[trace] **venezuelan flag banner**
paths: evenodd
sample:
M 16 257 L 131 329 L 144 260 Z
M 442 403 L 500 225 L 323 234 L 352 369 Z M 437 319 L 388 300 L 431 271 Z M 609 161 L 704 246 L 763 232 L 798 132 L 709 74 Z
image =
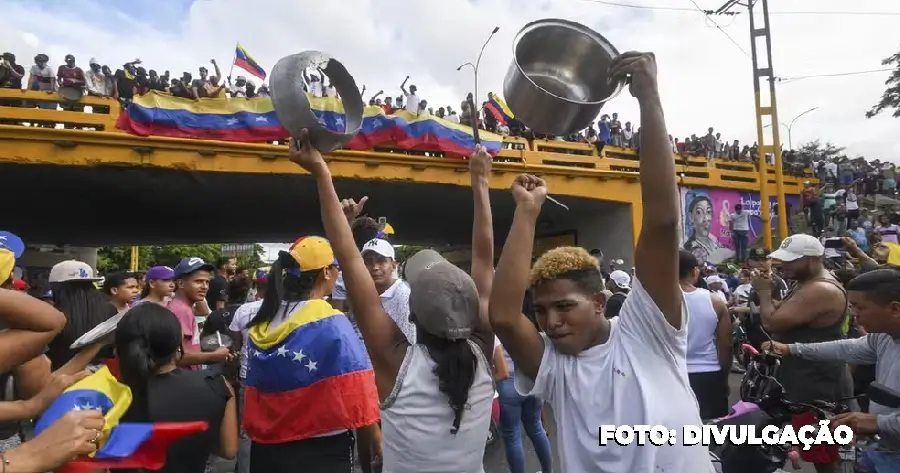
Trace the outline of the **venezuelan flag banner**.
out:
M 268 323 L 258 324 L 249 330 L 248 365 L 242 426 L 253 441 L 260 443 L 282 443 L 299 440 L 334 431 L 359 428 L 379 421 L 380 413 L 373 369 L 364 347 L 348 319 L 323 300 L 310 300 L 290 315 L 288 319 L 270 332 Z
M 499 124 L 507 125 L 509 121 L 513 119 L 514 115 L 502 99 L 495 95 L 483 106 L 496 118 Z
M 239 99 L 217 98 L 205 98 L 198 101 L 176 97 L 163 93 L 152 91 L 144 95 L 134 97 L 133 101 L 119 117 L 117 127 L 130 133 L 143 136 L 161 136 L 177 138 L 246 142 L 261 142 L 285 139 L 289 136 L 277 119 L 270 98 Z
M 429 114 L 415 115 L 403 109 L 392 115 L 386 115 L 381 107 L 369 106 L 364 109 L 363 120 L 359 133 L 345 147 L 349 149 L 370 149 L 379 145 L 391 144 L 402 149 L 433 150 L 468 156 L 476 148 L 471 126 L 450 122 Z M 343 132 L 346 128 L 344 109 L 340 101 L 333 97 L 309 97 L 311 109 L 322 124 L 330 130 Z M 479 133 L 482 145 L 494 156 L 502 147 L 502 136 L 483 131 Z
M 234 59 L 234 65 L 243 69 L 252 75 L 264 81 L 266 77 L 266 72 L 246 50 L 238 42 L 236 49 Z
M 288 139 L 289 133 L 280 125 L 270 98 L 235 99 L 221 98 L 205 98 L 195 101 L 153 91 L 136 98 L 119 117 L 117 128 L 141 136 L 155 136 L 239 142 L 266 142 Z M 428 114 L 416 116 L 404 110 L 387 116 L 379 106 L 365 107 L 361 130 L 345 147 L 346 149 L 365 150 L 389 144 L 401 149 L 434 150 L 466 156 L 475 150 L 474 134 L 469 126 L 450 122 Z M 311 109 L 322 125 L 330 130 L 342 132 L 346 131 L 346 116 L 341 101 L 334 97 L 308 97 Z M 483 131 L 480 135 L 482 145 L 493 155 L 502 148 L 502 136 Z
M 175 423 L 119 423 L 133 401 L 131 390 L 112 375 L 108 368 L 105 367 L 70 387 L 50 405 L 36 424 L 35 433 L 39 434 L 57 420 L 70 411 L 89 410 L 98 410 L 103 413 L 106 421 L 97 451 L 88 458 L 76 459 L 56 472 L 79 473 L 100 469 L 126 469 L 137 468 L 158 469 L 165 465 L 167 448 L 176 440 L 190 434 L 208 429 L 207 422 Z

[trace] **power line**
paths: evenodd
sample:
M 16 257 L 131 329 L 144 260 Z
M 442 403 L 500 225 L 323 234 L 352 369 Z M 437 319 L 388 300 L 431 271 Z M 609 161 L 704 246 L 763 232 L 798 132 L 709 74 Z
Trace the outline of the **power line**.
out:
M 734 11 L 718 13 L 712 10 L 703 10 L 699 6 L 695 9 L 684 7 L 676 7 L 656 6 L 633 4 L 607 0 L 581 0 L 581 1 L 617 7 L 647 10 L 666 11 L 699 12 L 705 15 L 719 15 L 734 16 L 740 14 L 740 11 Z M 856 16 L 900 16 L 900 12 L 892 12 L 880 11 L 876 12 L 854 11 L 776 11 L 768 13 L 771 15 L 833 15 Z
M 815 78 L 842 77 L 884 72 L 892 71 L 895 69 L 889 68 L 882 68 L 884 69 L 869 70 L 837 73 L 819 74 L 801 76 L 785 77 L 779 77 L 775 80 L 780 83 L 788 83 L 804 79 Z
M 701 9 L 695 0 L 690 0 L 697 10 L 705 15 L 707 21 L 711 22 L 717 29 L 721 32 L 748 58 L 752 60 L 751 55 L 720 26 L 716 21 L 711 18 L 711 14 Z

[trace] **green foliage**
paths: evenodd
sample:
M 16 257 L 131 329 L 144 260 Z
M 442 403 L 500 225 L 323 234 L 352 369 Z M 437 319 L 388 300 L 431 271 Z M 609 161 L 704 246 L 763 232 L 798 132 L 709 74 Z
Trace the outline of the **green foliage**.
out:
M 866 117 L 871 118 L 888 109 L 893 109 L 892 117 L 896 118 L 900 118 L 900 51 L 882 61 L 882 65 L 896 68 L 885 82 L 886 88 L 879 102 L 866 112 Z
M 153 266 L 162 265 L 173 267 L 177 265 L 180 260 L 186 257 L 200 257 L 206 261 L 214 264 L 221 255 L 221 244 L 203 244 L 195 245 L 139 246 L 139 264 L 138 269 L 143 271 Z M 125 246 L 118 246 L 114 247 L 98 247 L 98 270 L 102 275 L 114 271 L 127 270 L 131 267 L 131 247 Z M 238 256 L 238 266 L 248 268 L 258 268 L 266 265 L 261 258 L 264 252 L 262 246 L 257 244 L 253 256 Z
M 403 263 L 407 259 L 417 252 L 422 250 L 432 248 L 429 246 L 403 245 L 395 248 L 396 258 L 397 263 Z
M 802 156 L 810 158 L 819 161 L 826 159 L 831 160 L 835 158 L 843 158 L 847 156 L 843 153 L 846 148 L 837 146 L 827 141 L 824 145 L 819 140 L 815 140 L 802 145 L 797 152 Z

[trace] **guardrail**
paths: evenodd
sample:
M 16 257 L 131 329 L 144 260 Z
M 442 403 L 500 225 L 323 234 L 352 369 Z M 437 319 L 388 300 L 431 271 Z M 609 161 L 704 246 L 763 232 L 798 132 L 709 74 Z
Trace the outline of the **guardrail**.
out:
M 76 102 L 67 101 L 55 93 L 0 88 L 0 126 L 20 126 L 85 130 L 95 133 L 128 135 L 114 126 L 121 112 L 120 104 L 112 98 L 85 96 Z M 574 142 L 543 140 L 528 141 L 518 137 L 505 137 L 503 147 L 496 157 L 499 162 L 520 163 L 524 166 L 551 166 L 555 168 L 570 168 L 575 173 L 595 171 L 636 173 L 639 168 L 639 156 L 635 150 L 606 145 L 601 155 L 592 144 Z M 727 161 L 720 159 L 708 160 L 704 157 L 675 155 L 676 167 L 683 184 L 712 187 L 751 189 L 758 189 L 759 174 L 755 163 Z M 352 155 L 364 155 L 370 159 L 407 154 L 421 157 L 454 159 L 439 152 L 410 151 L 385 147 L 379 147 L 371 151 L 353 151 Z M 815 180 L 810 171 L 805 169 L 804 176 L 783 176 L 787 192 L 798 193 L 804 180 Z M 279 155 L 284 153 L 283 144 L 241 144 L 229 142 L 228 147 L 236 145 L 257 151 L 263 148 L 270 154 Z M 212 146 L 226 145 L 226 142 L 214 142 L 150 137 L 143 140 L 164 140 L 168 143 L 181 142 L 192 149 L 202 142 Z M 770 184 L 775 184 L 774 166 L 766 166 Z

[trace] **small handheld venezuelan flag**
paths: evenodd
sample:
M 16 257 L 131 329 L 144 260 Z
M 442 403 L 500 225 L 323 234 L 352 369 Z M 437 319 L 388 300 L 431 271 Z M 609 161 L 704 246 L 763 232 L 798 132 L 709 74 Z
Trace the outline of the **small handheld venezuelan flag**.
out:
M 97 451 L 89 457 L 77 459 L 57 469 L 57 473 L 83 473 L 100 469 L 122 469 L 143 468 L 155 470 L 165 465 L 167 449 L 171 443 L 187 435 L 206 430 L 209 425 L 205 422 L 175 423 L 119 423 L 133 401 L 130 388 L 116 379 L 107 367 L 105 367 L 72 386 L 53 402 L 40 418 L 36 425 L 35 431 L 38 435 L 53 423 L 70 411 L 95 410 L 102 412 L 106 421 Z
M 246 50 L 238 43 L 236 46 L 234 65 L 243 69 L 252 75 L 264 81 L 266 77 L 266 72 Z

